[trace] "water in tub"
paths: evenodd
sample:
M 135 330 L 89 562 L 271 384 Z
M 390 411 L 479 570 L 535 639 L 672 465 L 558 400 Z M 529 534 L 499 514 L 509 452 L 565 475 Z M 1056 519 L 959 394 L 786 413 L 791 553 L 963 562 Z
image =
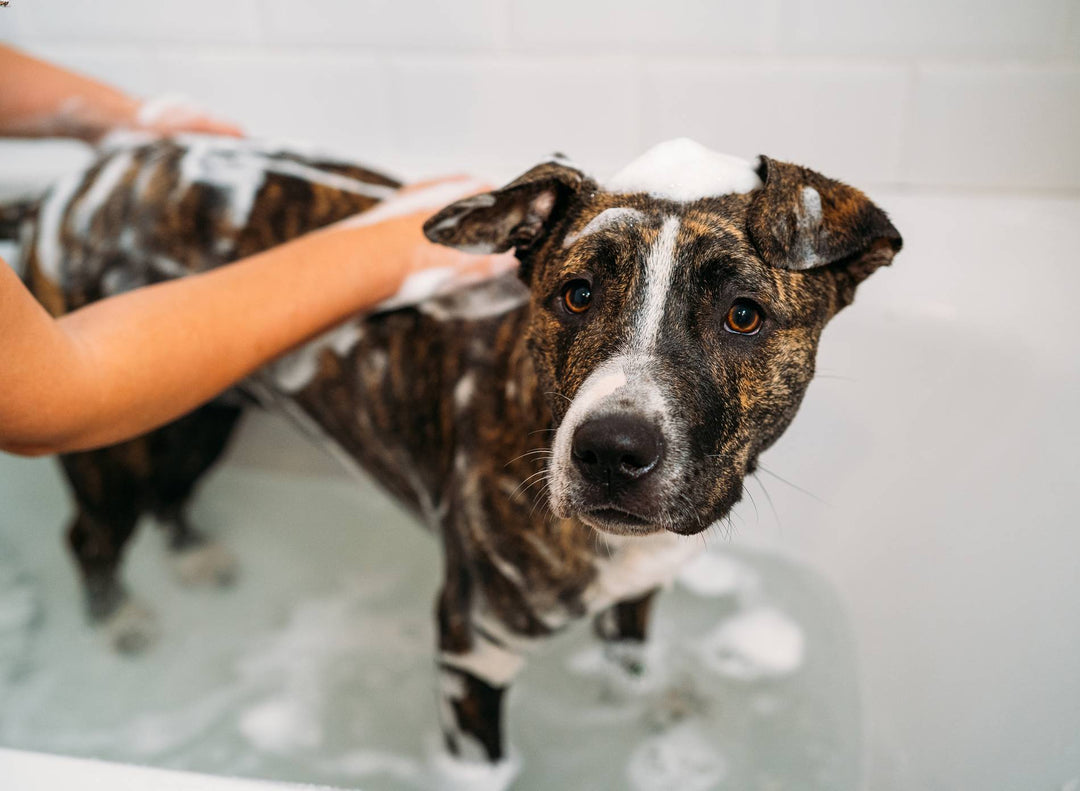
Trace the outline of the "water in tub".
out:
M 446 788 L 433 752 L 437 739 L 432 652 L 432 605 L 440 564 L 434 541 L 372 488 L 348 478 L 295 474 L 230 464 L 209 480 L 194 509 L 194 519 L 234 548 L 242 563 L 242 576 L 232 590 L 182 590 L 168 572 L 160 534 L 145 524 L 131 548 L 124 572 L 131 589 L 156 610 L 161 640 L 137 659 L 118 656 L 83 621 L 74 571 L 60 540 L 68 508 L 59 476 L 50 460 L 0 459 L 0 727 L 0 745 L 198 771 L 376 789 Z M 633 680 L 614 670 L 584 626 L 547 644 L 530 662 L 508 699 L 509 737 L 521 766 L 515 789 L 614 788 L 693 791 L 712 789 L 852 789 L 857 786 L 860 729 L 852 644 L 839 605 L 819 579 L 786 562 L 732 549 L 720 533 L 708 536 L 710 548 L 659 601 L 644 675 Z

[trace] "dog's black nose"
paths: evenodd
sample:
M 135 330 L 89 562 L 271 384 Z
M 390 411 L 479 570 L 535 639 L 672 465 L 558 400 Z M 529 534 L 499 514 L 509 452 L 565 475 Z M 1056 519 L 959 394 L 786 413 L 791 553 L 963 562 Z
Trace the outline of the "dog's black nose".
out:
M 587 480 L 614 487 L 643 477 L 655 469 L 660 458 L 662 447 L 661 437 L 658 429 L 650 423 L 638 417 L 622 414 L 616 414 L 588 420 L 580 425 L 575 432 L 572 442 L 572 456 L 577 467 Z

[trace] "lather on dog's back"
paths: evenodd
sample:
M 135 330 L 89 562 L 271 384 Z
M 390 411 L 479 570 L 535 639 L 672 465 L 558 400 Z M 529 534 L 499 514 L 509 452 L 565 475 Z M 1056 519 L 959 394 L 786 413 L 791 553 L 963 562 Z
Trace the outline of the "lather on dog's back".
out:
M 460 756 L 495 762 L 503 758 L 501 699 L 533 642 L 591 614 L 599 637 L 616 647 L 638 647 L 645 638 L 650 599 L 702 545 L 691 537 L 724 517 L 741 496 L 743 478 L 792 420 L 812 376 L 818 339 L 826 321 L 853 299 L 857 285 L 900 250 L 900 236 L 884 214 L 860 192 L 809 170 L 766 158 L 748 164 L 681 139 L 657 147 L 602 185 L 560 157 L 543 163 L 501 189 L 458 201 L 435 215 L 425 228 L 432 241 L 478 252 L 516 250 L 519 274 L 356 319 L 272 365 L 246 387 L 294 416 L 348 462 L 364 468 L 437 535 L 445 551 L 444 579 L 437 606 L 443 725 L 448 749 Z M 394 180 L 346 163 L 250 144 L 195 138 L 119 148 L 44 198 L 28 249 L 28 282 L 56 315 L 126 288 L 217 266 L 377 205 L 398 186 Z M 154 512 L 169 527 L 179 566 L 188 577 L 228 577 L 228 554 L 189 525 L 183 511 L 194 484 L 220 453 L 242 407 L 225 402 L 209 405 L 148 436 L 105 450 L 68 455 L 62 459 L 79 508 L 69 535 L 85 581 L 89 611 L 129 647 L 145 641 L 148 621 L 117 579 L 120 554 L 141 513 Z

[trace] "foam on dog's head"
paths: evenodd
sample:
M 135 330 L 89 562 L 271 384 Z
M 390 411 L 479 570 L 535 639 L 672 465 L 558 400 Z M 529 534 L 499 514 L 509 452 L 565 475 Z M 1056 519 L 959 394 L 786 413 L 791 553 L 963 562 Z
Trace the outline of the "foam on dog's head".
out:
M 652 197 L 681 202 L 686 202 L 733 193 L 740 194 L 750 192 L 762 186 L 762 182 L 756 170 L 757 163 L 734 156 L 713 151 L 687 138 L 679 138 L 658 144 L 622 169 L 603 186 L 605 190 L 618 193 L 645 193 Z

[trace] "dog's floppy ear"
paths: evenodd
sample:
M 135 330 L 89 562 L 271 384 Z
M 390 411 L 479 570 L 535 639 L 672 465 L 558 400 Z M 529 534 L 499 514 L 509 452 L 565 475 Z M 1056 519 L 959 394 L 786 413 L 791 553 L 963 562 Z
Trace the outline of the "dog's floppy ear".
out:
M 773 266 L 793 270 L 805 270 L 829 266 L 839 277 L 842 298 L 845 304 L 853 298 L 855 287 L 880 266 L 889 264 L 902 245 L 901 237 L 884 212 L 875 205 L 859 190 L 825 177 L 811 170 L 762 156 L 757 171 L 764 185 L 754 195 L 748 211 L 748 230 L 752 242 L 765 262 Z
M 558 157 L 552 161 L 540 164 L 500 189 L 466 198 L 448 206 L 425 222 L 424 233 L 430 241 L 470 252 L 485 253 L 502 252 L 514 247 L 520 259 L 544 238 L 545 234 L 565 213 L 573 198 L 589 181 L 583 173 Z

